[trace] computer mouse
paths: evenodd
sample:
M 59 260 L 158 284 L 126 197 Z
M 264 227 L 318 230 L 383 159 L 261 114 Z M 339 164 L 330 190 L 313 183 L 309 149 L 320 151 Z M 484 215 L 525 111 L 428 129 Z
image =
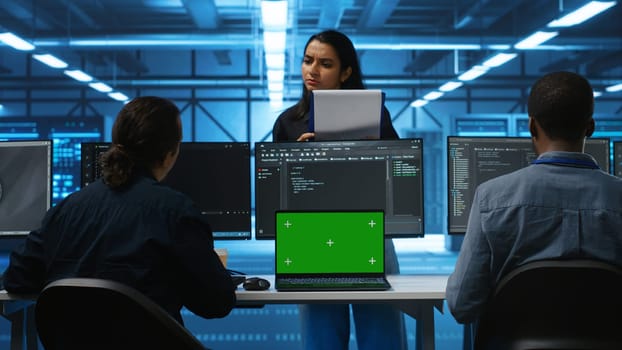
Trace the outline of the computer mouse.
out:
M 265 290 L 269 289 L 271 283 L 267 280 L 259 277 L 249 277 L 244 281 L 242 285 L 245 290 Z

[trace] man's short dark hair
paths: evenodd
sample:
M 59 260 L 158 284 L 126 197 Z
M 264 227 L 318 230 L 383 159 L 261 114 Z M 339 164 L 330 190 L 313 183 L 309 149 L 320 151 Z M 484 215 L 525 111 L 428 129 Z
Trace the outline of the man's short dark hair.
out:
M 590 84 L 584 77 L 572 72 L 555 72 L 546 75 L 539 79 L 533 86 L 530 93 L 528 103 L 528 114 L 536 120 L 550 139 L 575 140 L 585 137 L 585 129 L 593 114 L 594 106 L 593 90 Z

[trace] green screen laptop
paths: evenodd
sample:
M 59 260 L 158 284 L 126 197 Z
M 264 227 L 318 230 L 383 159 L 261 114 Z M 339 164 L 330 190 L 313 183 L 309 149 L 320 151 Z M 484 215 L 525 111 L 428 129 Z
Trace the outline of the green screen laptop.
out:
M 384 211 L 276 211 L 275 258 L 275 286 L 277 290 L 385 290 L 391 287 L 386 279 L 384 267 Z

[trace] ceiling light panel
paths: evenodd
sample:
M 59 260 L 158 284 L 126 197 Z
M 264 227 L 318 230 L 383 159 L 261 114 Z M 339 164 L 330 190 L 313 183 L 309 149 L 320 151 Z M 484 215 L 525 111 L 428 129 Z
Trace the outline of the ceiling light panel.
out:
M 568 27 L 577 25 L 599 14 L 616 5 L 616 1 L 592 1 L 574 11 L 571 12 L 560 18 L 550 22 L 547 26 L 552 28 L 563 27 Z
M 63 69 L 68 67 L 68 64 L 62 60 L 50 54 L 34 54 L 32 57 L 37 60 L 47 65 L 52 68 L 59 69 Z
M 491 68 L 498 67 L 508 62 L 516 57 L 518 55 L 515 53 L 499 53 L 483 62 L 482 65 Z
M 466 71 L 459 76 L 458 77 L 459 80 L 464 81 L 470 81 L 475 79 L 483 75 L 488 71 L 488 67 L 483 66 L 479 65 L 477 65 Z
M 64 73 L 65 74 L 70 77 L 78 81 L 83 82 L 89 82 L 93 80 L 93 79 L 94 78 L 80 70 L 65 70 Z
M 514 47 L 517 49 L 530 49 L 534 48 L 547 41 L 553 38 L 559 34 L 558 32 L 553 32 L 537 31 L 531 35 L 515 44 Z
M 12 47 L 15 49 L 22 51 L 31 51 L 35 49 L 35 46 L 21 38 L 10 32 L 6 32 L 4 33 L 0 33 L 0 41 L 7 45 Z

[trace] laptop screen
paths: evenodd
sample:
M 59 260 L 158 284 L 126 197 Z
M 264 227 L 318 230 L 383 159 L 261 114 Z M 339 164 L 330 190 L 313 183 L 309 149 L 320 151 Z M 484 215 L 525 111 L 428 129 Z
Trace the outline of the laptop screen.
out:
M 276 235 L 275 239 L 276 269 L 276 274 L 316 274 L 329 273 L 333 274 L 364 273 L 384 273 L 384 211 L 276 211 Z

